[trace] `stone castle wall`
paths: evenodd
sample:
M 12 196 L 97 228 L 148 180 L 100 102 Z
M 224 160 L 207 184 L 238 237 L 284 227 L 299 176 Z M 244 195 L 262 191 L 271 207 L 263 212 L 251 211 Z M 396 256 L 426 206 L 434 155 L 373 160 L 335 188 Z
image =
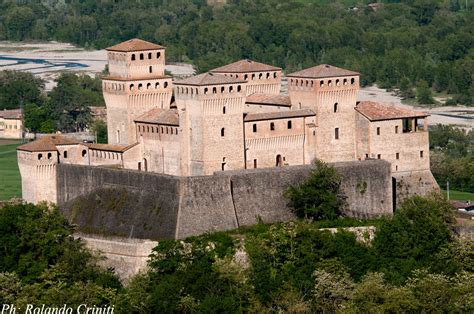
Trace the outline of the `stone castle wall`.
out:
M 72 222 L 78 225 L 79 231 L 92 234 L 100 234 L 136 238 L 159 239 L 177 239 L 212 231 L 222 231 L 260 222 L 269 223 L 289 220 L 294 218 L 283 196 L 283 192 L 290 186 L 302 182 L 309 173 L 311 166 L 299 166 L 279 168 L 232 171 L 221 172 L 213 176 L 180 177 L 126 170 L 59 164 L 57 168 L 58 204 L 61 209 Z M 390 164 L 380 160 L 334 163 L 343 178 L 343 186 L 349 207 L 345 209 L 347 215 L 358 217 L 373 217 L 392 213 L 392 205 Z

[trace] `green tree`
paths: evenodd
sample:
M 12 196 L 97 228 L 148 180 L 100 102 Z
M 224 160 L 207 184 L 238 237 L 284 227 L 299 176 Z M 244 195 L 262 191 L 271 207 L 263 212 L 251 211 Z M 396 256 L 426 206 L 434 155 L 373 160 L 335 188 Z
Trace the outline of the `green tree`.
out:
M 291 207 L 298 217 L 302 217 L 319 220 L 324 219 L 335 219 L 339 217 L 342 209 L 345 205 L 345 197 L 341 188 L 341 178 L 334 168 L 321 161 L 317 160 L 307 179 L 298 186 L 292 186 L 286 191 L 284 195 Z
M 427 82 L 423 80 L 422 80 L 418 83 L 416 96 L 418 104 L 432 104 L 434 103 L 434 99 L 432 97 L 432 93 L 430 88 L 429 87 Z
M 44 87 L 44 82 L 42 79 L 38 78 L 27 72 L 9 71 L 0 71 L 0 110 L 21 108 L 28 104 L 34 104 L 39 106 L 44 102 L 44 98 L 42 94 L 42 90 Z
M 107 125 L 104 121 L 100 120 L 95 120 L 91 125 L 91 131 L 95 134 L 97 141 L 97 143 L 101 143 L 105 144 L 108 143 L 107 134 Z

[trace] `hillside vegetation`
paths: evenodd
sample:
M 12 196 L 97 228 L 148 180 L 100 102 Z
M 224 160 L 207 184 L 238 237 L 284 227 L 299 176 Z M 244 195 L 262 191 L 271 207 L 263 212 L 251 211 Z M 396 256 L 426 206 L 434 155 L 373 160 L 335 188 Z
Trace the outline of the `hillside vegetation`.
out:
M 113 274 L 98 267 L 97 258 L 90 254 L 81 241 L 71 238 L 73 228 L 59 213 L 44 206 L 18 205 L 0 208 L 0 238 L 2 245 L 0 260 L 0 302 L 24 306 L 28 303 L 55 306 L 66 304 L 70 306 L 86 303 L 99 306 L 114 305 L 116 313 L 237 313 L 248 312 L 329 313 L 388 312 L 392 313 L 413 312 L 474 312 L 474 242 L 456 239 L 451 230 L 453 220 L 450 206 L 443 199 L 414 197 L 405 202 L 392 218 L 376 221 L 357 221 L 349 219 L 340 219 L 329 222 L 304 220 L 270 225 L 262 225 L 178 240 L 161 241 L 154 250 L 149 263 L 150 269 L 132 279 L 128 286 L 123 287 Z M 341 230 L 334 234 L 320 228 L 331 226 L 365 225 L 374 223 L 378 226 L 374 241 L 357 241 L 354 234 Z
M 390 0 L 376 10 L 369 8 L 366 1 L 229 0 L 225 6 L 208 6 L 205 0 L 158 1 L 154 0 L 128 1 L 68 1 L 51 0 L 38 2 L 2 1 L 0 5 L 0 40 L 56 40 L 73 43 L 86 47 L 103 48 L 131 38 L 138 37 L 167 46 L 167 60 L 191 62 L 203 71 L 243 58 L 250 58 L 282 67 L 290 72 L 317 64 L 327 63 L 361 72 L 363 85 L 376 82 L 383 87 L 400 87 L 404 95 L 411 96 L 413 86 L 425 91 L 428 86 L 439 92 L 451 93 L 451 103 L 471 104 L 474 91 L 472 74 L 474 70 L 474 15 L 472 7 L 465 8 L 466 2 L 458 0 Z M 429 94 L 418 93 L 419 101 L 433 101 Z

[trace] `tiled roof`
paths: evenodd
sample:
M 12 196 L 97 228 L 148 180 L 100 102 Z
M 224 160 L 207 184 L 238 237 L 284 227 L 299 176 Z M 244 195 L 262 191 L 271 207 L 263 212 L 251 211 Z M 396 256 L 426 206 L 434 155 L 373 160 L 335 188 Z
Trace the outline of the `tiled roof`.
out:
M 246 81 L 228 76 L 217 74 L 207 72 L 199 75 L 194 76 L 178 81 L 174 82 L 175 85 L 191 85 L 198 86 L 213 85 L 224 84 L 241 83 L 245 83 Z
M 137 51 L 151 50 L 164 49 L 165 47 L 149 42 L 139 39 L 135 38 L 107 48 L 105 49 L 109 51 L 130 52 Z
M 179 126 L 179 120 L 178 111 L 175 109 L 166 109 L 156 108 L 147 112 L 140 116 L 135 119 L 136 122 L 140 122 L 156 124 Z
M 384 104 L 370 101 L 364 101 L 358 103 L 355 109 L 369 120 L 372 121 L 389 120 L 406 118 L 415 117 L 425 117 L 429 115 L 423 112 L 404 109 L 393 105 Z
M 315 78 L 337 77 L 342 76 L 350 76 L 359 75 L 359 73 L 326 64 L 323 64 L 316 66 L 292 73 L 287 75 L 289 77 Z
M 259 72 L 268 71 L 281 71 L 281 68 L 247 59 L 243 59 L 211 70 L 211 72 L 230 73 Z
M 264 105 L 285 106 L 290 107 L 291 105 L 290 99 L 289 96 L 285 95 L 276 95 L 262 94 L 256 93 L 249 96 L 247 96 L 246 101 L 247 104 L 260 104 Z
M 0 117 L 4 118 L 5 119 L 21 119 L 22 113 L 21 109 L 12 109 L 8 110 L 4 109 L 5 110 L 0 110 Z
M 265 120 L 283 119 L 288 118 L 293 118 L 311 116 L 315 116 L 315 114 L 313 110 L 309 109 L 303 109 L 299 110 L 294 110 L 274 112 L 255 113 L 247 114 L 244 119 L 245 122 Z
M 135 144 L 127 145 L 122 145 L 102 144 L 83 144 L 86 146 L 90 149 L 94 150 L 107 151 L 116 152 L 120 152 L 120 153 L 124 152 L 138 144 L 139 143 L 133 143 Z
M 61 135 L 49 135 L 40 138 L 36 140 L 22 145 L 16 148 L 19 150 L 32 152 L 51 151 L 57 151 L 56 145 L 75 145 L 79 143 L 79 142 Z

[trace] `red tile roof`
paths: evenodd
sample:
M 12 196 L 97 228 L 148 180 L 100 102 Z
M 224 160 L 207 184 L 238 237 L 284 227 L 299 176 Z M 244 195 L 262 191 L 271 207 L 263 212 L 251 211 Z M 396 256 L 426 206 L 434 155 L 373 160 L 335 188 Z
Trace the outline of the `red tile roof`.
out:
M 281 68 L 261 63 L 251 60 L 247 59 L 243 59 L 214 69 L 209 72 L 230 73 L 239 73 L 252 72 L 275 71 L 281 71 Z
M 178 111 L 175 109 L 166 109 L 156 108 L 147 112 L 140 116 L 135 119 L 136 122 L 140 122 L 156 124 L 179 126 L 179 120 Z
M 95 150 L 105 151 L 118 152 L 122 153 L 133 147 L 139 143 L 133 143 L 135 144 L 127 145 L 122 145 L 102 144 L 83 144 L 86 146 L 90 149 Z
M 326 64 L 323 64 L 316 66 L 292 73 L 287 75 L 289 77 L 315 78 L 339 77 L 340 76 L 353 76 L 360 75 L 359 73 Z
M 241 83 L 245 83 L 245 80 L 235 78 L 228 76 L 217 74 L 207 72 L 199 75 L 194 76 L 178 81 L 174 82 L 175 85 L 189 85 L 200 86 L 213 85 L 226 84 Z
M 245 116 L 244 121 L 247 122 L 265 120 L 270 120 L 290 118 L 294 118 L 310 116 L 315 116 L 314 110 L 309 109 L 302 109 L 298 110 L 293 110 L 273 112 L 254 113 L 250 113 Z
M 17 150 L 33 152 L 50 151 L 57 151 L 57 145 L 74 145 L 79 144 L 79 142 L 61 135 L 49 135 L 40 138 L 31 142 L 27 143 L 17 147 Z
M 22 113 L 21 109 L 12 109 L 8 110 L 4 109 L 5 110 L 0 110 L 0 117 L 6 119 L 21 119 L 22 115 Z
M 246 101 L 247 104 L 259 104 L 266 105 L 283 106 L 290 107 L 291 105 L 290 99 L 289 96 L 285 95 L 273 95 L 256 93 L 249 96 L 247 96 Z
M 355 109 L 369 120 L 372 121 L 389 120 L 406 118 L 421 117 L 425 117 L 429 115 L 423 112 L 411 110 L 404 109 L 393 105 L 384 104 L 370 101 L 364 101 L 358 103 Z
M 105 49 L 109 51 L 128 52 L 138 51 L 153 50 L 164 49 L 165 47 L 149 42 L 139 39 L 135 38 L 107 48 Z

